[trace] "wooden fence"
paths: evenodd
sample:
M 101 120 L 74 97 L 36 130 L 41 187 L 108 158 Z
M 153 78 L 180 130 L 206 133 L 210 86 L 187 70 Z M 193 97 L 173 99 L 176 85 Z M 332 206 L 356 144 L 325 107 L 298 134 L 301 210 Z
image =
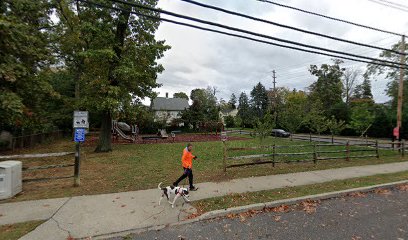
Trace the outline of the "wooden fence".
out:
M 74 154 L 74 152 L 60 152 L 62 153 L 58 153 L 36 154 L 14 155 L 4 156 L 0 156 L 0 160 L 8 160 L 27 159 L 40 158 L 57 157 L 61 157 Z M 76 165 L 73 163 L 63 164 L 45 165 L 29 167 L 24 166 L 24 161 L 23 163 L 23 167 L 22 171 L 24 172 L 29 171 L 42 170 L 46 169 L 59 168 L 73 167 Z M 27 179 L 23 179 L 23 182 L 44 181 L 60 179 L 73 178 L 75 174 L 70 176 L 48 177 L 37 178 Z M 74 159 L 73 157 L 73 161 L 74 163 Z
M 17 137 L 13 137 L 9 149 L 10 147 L 13 152 L 15 149 L 28 148 L 35 146 L 35 145 L 43 143 L 47 141 L 51 141 L 55 140 L 60 139 L 64 136 L 64 132 L 60 130 L 58 131 L 48 132 L 35 134 L 19 136 Z
M 370 143 L 362 143 L 353 145 L 353 149 L 349 142 L 345 144 L 324 144 L 290 145 L 277 145 L 250 147 L 227 147 L 226 141 L 223 141 L 224 152 L 223 161 L 223 167 L 225 173 L 227 168 L 239 167 L 243 166 L 265 164 L 271 164 L 274 168 L 276 163 L 309 162 L 314 162 L 316 165 L 317 161 L 340 159 L 344 159 L 347 161 L 354 158 L 363 158 L 374 157 L 379 158 L 379 149 L 377 140 L 374 144 Z M 240 151 L 247 151 L 249 150 L 255 151 L 258 150 L 268 151 L 269 153 L 248 155 L 229 156 L 229 152 Z M 310 150 L 306 152 L 282 152 L 281 149 L 287 149 L 290 148 L 309 148 Z M 301 160 L 284 160 L 283 157 L 291 157 L 296 156 L 305 157 Z M 335 147 L 344 149 L 336 150 L 321 150 L 321 147 L 330 148 Z M 228 162 L 239 161 L 243 160 L 250 160 L 250 162 L 228 164 Z M 321 156 L 325 154 L 341 154 L 341 156 Z M 366 152 L 372 154 L 360 154 Z M 352 154 L 354 153 L 361 153 L 358 155 Z M 357 147 L 365 147 L 363 148 L 355 148 Z

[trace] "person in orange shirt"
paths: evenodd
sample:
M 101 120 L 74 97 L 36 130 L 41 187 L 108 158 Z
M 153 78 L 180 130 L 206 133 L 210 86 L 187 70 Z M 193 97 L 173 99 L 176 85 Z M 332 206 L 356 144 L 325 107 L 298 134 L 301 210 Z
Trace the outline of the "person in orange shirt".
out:
M 189 189 L 190 191 L 194 191 L 198 189 L 193 185 L 193 178 L 192 165 L 193 159 L 194 159 L 198 158 L 192 154 L 192 151 L 193 147 L 191 143 L 189 143 L 185 149 L 183 151 L 182 160 L 181 158 L 182 164 L 182 166 L 184 170 L 183 174 L 177 181 L 173 183 L 173 186 L 178 186 L 179 182 L 180 182 L 187 177 L 188 177 L 189 181 L 189 185 L 190 185 Z

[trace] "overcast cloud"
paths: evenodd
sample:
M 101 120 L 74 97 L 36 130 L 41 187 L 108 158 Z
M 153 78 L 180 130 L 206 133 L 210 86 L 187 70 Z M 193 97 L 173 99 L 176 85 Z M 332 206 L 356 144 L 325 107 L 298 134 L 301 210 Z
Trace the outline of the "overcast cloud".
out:
M 164 85 L 156 91 L 163 97 L 167 91 L 171 95 L 176 92 L 183 91 L 189 95 L 193 88 L 205 88 L 210 85 L 218 88 L 217 98 L 228 99 L 233 92 L 238 96 L 243 91 L 249 93 L 253 86 L 259 81 L 268 88 L 272 88 L 272 69 L 277 71 L 277 87 L 304 89 L 316 80 L 307 70 L 310 64 L 320 64 L 330 62 L 330 58 L 277 47 L 264 44 L 175 25 L 168 23 L 162 23 L 157 33 L 157 39 L 163 39 L 172 47 L 160 61 L 166 69 L 158 78 L 158 82 Z M 371 44 L 388 48 L 399 40 L 397 36 L 376 32 L 346 24 L 343 24 L 254 0 L 196 0 L 203 2 L 276 22 L 347 39 Z M 407 12 L 385 7 L 365 0 L 275 0 L 281 3 L 380 28 L 402 33 L 406 33 L 408 25 Z M 338 50 L 342 50 L 373 57 L 378 56 L 379 51 L 317 37 L 278 27 L 220 13 L 176 0 L 159 0 L 159 7 L 171 11 L 205 19 L 277 37 Z M 387 80 L 379 78 L 372 81 L 374 98 L 378 102 L 385 102 L 389 98 L 383 93 Z M 348 67 L 359 68 L 364 68 L 364 64 L 346 61 L 344 65 Z M 392 0 L 404 4 L 403 0 Z M 148 104 L 150 100 L 143 101 Z

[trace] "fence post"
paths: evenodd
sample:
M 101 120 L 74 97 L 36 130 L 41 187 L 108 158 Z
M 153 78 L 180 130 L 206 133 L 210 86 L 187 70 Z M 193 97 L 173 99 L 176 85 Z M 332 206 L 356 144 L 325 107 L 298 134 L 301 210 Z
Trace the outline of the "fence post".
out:
M 312 136 L 310 131 L 309 136 L 309 141 L 312 142 Z
M 275 166 L 275 161 L 276 147 L 274 142 L 273 147 L 273 163 L 272 164 L 274 168 Z
M 74 186 L 79 186 L 80 184 L 80 143 L 78 142 L 74 145 L 76 145 L 75 159 L 74 174 Z
M 378 141 L 377 139 L 375 143 L 376 151 L 376 158 L 379 158 L 379 150 Z
M 224 139 L 223 141 L 223 149 L 224 147 L 223 156 L 223 171 L 226 172 L 226 162 L 227 154 L 226 143 Z
M 331 139 L 331 143 L 334 144 L 334 135 L 332 133 Z
M 402 142 L 401 151 L 401 156 L 404 157 L 405 155 L 405 141 L 403 138 Z
M 350 151 L 349 146 L 349 141 L 347 141 L 346 144 L 346 161 L 349 161 L 350 159 L 350 152 L 349 149 Z
M 315 164 L 317 164 L 317 155 L 316 146 L 316 142 L 314 145 L 313 158 L 314 165 Z

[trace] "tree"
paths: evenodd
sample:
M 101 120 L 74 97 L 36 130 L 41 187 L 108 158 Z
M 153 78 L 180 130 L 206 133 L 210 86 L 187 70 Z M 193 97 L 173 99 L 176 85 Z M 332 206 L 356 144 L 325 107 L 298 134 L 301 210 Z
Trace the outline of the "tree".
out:
M 238 114 L 237 114 L 242 121 L 242 126 L 240 127 L 245 127 L 252 126 L 253 122 L 252 121 L 253 117 L 251 111 L 250 105 L 249 104 L 249 100 L 247 94 L 244 92 L 243 91 L 240 95 L 239 100 Z
M 187 94 L 183 92 L 177 92 L 179 93 L 174 93 L 173 96 L 173 98 L 179 98 L 189 100 L 189 98 Z
M 346 69 L 344 72 L 342 80 L 343 88 L 344 89 L 343 96 L 348 107 L 350 103 L 350 100 L 354 92 L 355 86 L 357 85 L 359 77 L 362 75 L 361 70 L 357 69 Z
M 312 132 L 315 132 L 319 134 L 319 135 L 323 132 L 327 130 L 328 125 L 328 121 L 326 117 L 324 116 L 324 112 L 322 109 L 323 104 L 319 102 L 315 102 L 311 104 L 310 110 L 305 117 L 307 125 Z
M 375 117 L 373 113 L 369 111 L 369 104 L 364 102 L 360 103 L 357 103 L 352 109 L 350 126 L 361 136 L 363 136 L 372 125 L 374 123 Z
M 77 2 L 67 2 L 60 0 L 57 13 L 60 20 L 60 34 L 63 40 L 61 47 L 71 57 L 63 59 L 67 67 L 78 70 L 77 80 L 79 81 L 81 93 L 79 101 L 78 108 L 89 109 L 97 112 L 101 117 L 101 125 L 98 145 L 95 151 L 100 152 L 111 151 L 111 127 L 112 117 L 115 112 L 131 104 L 134 98 L 152 97 L 156 94 L 152 90 L 160 85 L 156 83 L 157 74 L 163 71 L 164 67 L 156 62 L 169 47 L 163 42 L 155 39 L 155 33 L 160 23 L 149 18 L 136 16 L 130 13 L 132 6 L 113 2 L 106 2 L 110 7 L 124 9 L 119 11 L 101 8 L 85 4 L 80 6 Z M 157 0 L 146 1 L 134 0 L 130 2 L 144 4 L 154 8 L 157 4 Z M 147 14 L 158 17 L 159 13 L 146 12 Z
M 327 122 L 327 127 L 330 132 L 332 136 L 340 134 L 346 127 L 345 121 L 341 120 L 337 120 L 333 115 Z
M 228 102 L 229 106 L 230 105 L 232 109 L 236 109 L 237 99 L 234 93 L 232 93 L 229 101 Z
M 323 108 L 326 112 L 330 110 L 332 106 L 342 102 L 343 88 L 341 79 L 345 70 L 345 69 L 340 67 L 340 65 L 343 62 L 339 60 L 334 60 L 334 65 L 323 64 L 320 68 L 315 65 L 311 65 L 309 69 L 310 73 L 318 78 L 309 88 L 311 92 L 311 97 L 313 101 L 319 100 L 323 104 Z
M 268 106 L 268 95 L 266 90 L 264 86 L 259 82 L 256 86 L 255 85 L 250 93 L 251 97 L 251 107 L 258 118 L 262 118 L 265 113 L 266 113 Z
M 183 111 L 182 115 L 182 119 L 186 121 L 187 124 L 191 124 L 196 127 L 198 122 L 213 121 L 218 121 L 219 116 L 216 97 L 215 97 L 210 89 L 195 89 L 191 91 L 190 98 L 193 102 L 191 106 L 187 110 Z
M 293 90 L 293 91 L 288 93 L 285 97 L 284 101 L 285 103 L 282 109 L 279 113 L 278 124 L 283 128 L 288 131 L 292 133 L 296 133 L 296 132 L 300 127 L 304 121 L 306 115 L 306 111 L 308 104 L 306 92 Z
M 258 136 L 261 143 L 261 145 L 266 137 L 271 135 L 273 129 L 275 128 L 276 124 L 274 120 L 275 118 L 268 112 L 260 119 L 258 119 L 256 124 L 255 131 L 256 135 Z
M 373 98 L 373 97 L 371 89 L 371 83 L 369 79 L 370 78 L 365 77 L 362 83 L 356 86 L 353 97 L 355 99 L 359 99 L 372 100 Z
M 47 115 L 43 107 L 49 100 L 58 97 L 52 87 L 46 79 L 40 77 L 42 71 L 47 71 L 54 59 L 51 53 L 51 40 L 52 34 L 49 30 L 52 24 L 50 20 L 51 6 L 50 1 L 44 0 L 35 1 L 23 0 L 5 0 L 0 2 L 0 95 L 0 129 L 4 129 L 15 130 L 23 128 L 33 131 L 40 130 L 45 130 L 45 126 L 54 124 L 46 118 Z

